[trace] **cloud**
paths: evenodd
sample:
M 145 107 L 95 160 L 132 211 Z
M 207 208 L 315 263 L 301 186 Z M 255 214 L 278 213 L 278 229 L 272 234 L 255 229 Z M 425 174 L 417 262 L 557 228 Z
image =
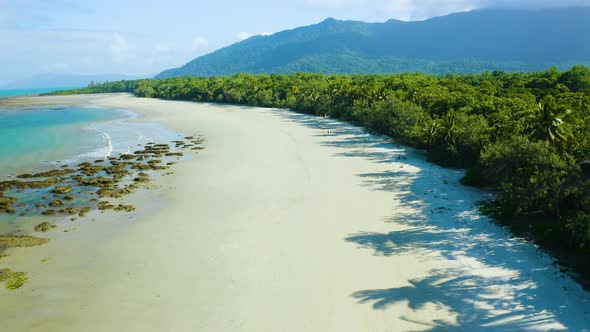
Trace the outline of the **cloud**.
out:
M 245 32 L 241 32 L 237 34 L 236 37 L 239 40 L 237 41 L 242 41 L 249 38 L 257 35 L 260 36 L 269 36 L 273 34 L 274 33 L 268 32 L 261 32 L 257 34 L 253 33 Z
M 125 37 L 119 33 L 115 33 L 112 41 L 110 45 L 110 53 L 113 61 L 118 62 L 125 62 L 133 58 L 134 58 L 131 48 L 128 43 Z
M 590 6 L 590 0 L 301 0 L 309 7 L 331 10 L 333 13 L 338 10 L 348 12 L 353 11 L 359 13 L 373 11 L 373 15 L 364 18 L 372 20 L 380 20 L 392 18 L 408 21 L 411 20 L 422 20 L 437 16 L 441 16 L 456 12 L 461 12 L 479 9 L 534 9 L 568 7 L 581 6 Z M 362 19 L 362 16 L 355 18 Z
M 209 45 L 209 41 L 206 39 L 202 37 L 195 37 L 194 39 L 193 37 L 191 48 L 194 50 L 200 50 L 207 49 Z
M 505 8 L 528 9 L 554 8 L 573 7 L 590 6 L 590 2 L 587 0 L 482 0 L 473 2 L 478 2 L 481 6 L 481 8 Z
M 239 32 L 236 36 L 236 38 L 240 41 L 247 39 L 253 36 L 253 34 L 246 32 Z
M 456 12 L 463 12 L 481 8 L 480 0 L 390 0 L 383 8 L 384 13 L 389 17 L 405 21 L 416 20 L 423 20 L 429 18 L 448 14 Z

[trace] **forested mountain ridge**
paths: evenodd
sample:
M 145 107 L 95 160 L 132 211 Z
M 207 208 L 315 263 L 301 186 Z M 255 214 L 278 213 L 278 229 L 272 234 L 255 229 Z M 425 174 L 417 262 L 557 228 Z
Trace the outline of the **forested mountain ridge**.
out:
M 370 23 L 329 19 L 317 24 L 280 32 L 270 36 L 256 36 L 195 59 L 181 67 L 164 71 L 157 78 L 191 75 L 195 76 L 230 75 L 241 72 L 248 73 L 282 73 L 305 72 L 330 73 L 388 73 L 421 72 L 437 74 L 480 72 L 484 70 L 521 71 L 539 71 L 553 66 L 564 70 L 575 64 L 590 64 L 590 44 L 586 41 L 590 32 L 590 8 L 567 8 L 530 11 L 516 10 L 484 10 L 453 14 L 424 21 L 408 22 L 392 20 L 382 23 Z

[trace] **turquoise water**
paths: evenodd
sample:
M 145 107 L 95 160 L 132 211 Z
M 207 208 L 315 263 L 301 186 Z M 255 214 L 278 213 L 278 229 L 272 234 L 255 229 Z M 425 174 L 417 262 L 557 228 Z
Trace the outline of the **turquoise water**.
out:
M 44 93 L 60 90 L 77 88 L 75 87 L 64 87 L 62 88 L 40 88 L 18 89 L 6 89 L 4 90 L 0 89 L 0 98 L 19 96 Z
M 0 178 L 13 174 L 29 173 L 62 165 L 104 158 L 116 153 L 125 153 L 135 149 L 136 145 L 154 141 L 168 142 L 182 136 L 182 135 L 162 127 L 158 124 L 134 121 L 137 115 L 127 111 L 113 109 L 72 106 L 64 107 L 39 107 L 15 108 L 0 108 Z
M 30 172 L 45 167 L 49 167 L 53 162 L 61 160 L 100 148 L 104 144 L 102 136 L 88 130 L 84 126 L 88 124 L 124 118 L 125 114 L 119 111 L 106 109 L 100 110 L 87 109 L 76 107 L 36 107 L 34 108 L 10 108 L 0 109 L 0 176 L 18 172 Z
M 85 161 L 91 161 L 137 150 L 138 146 L 150 142 L 168 143 L 182 138 L 184 134 L 163 127 L 157 123 L 138 121 L 137 114 L 123 110 L 85 106 L 30 106 L 28 107 L 0 107 L 0 181 L 11 179 L 13 175 L 36 172 L 58 168 L 63 165 L 75 165 Z M 45 220 L 40 216 L 23 217 L 16 215 L 0 214 L 0 234 L 17 232 Z M 40 198 L 41 192 L 35 193 L 25 191 L 9 193 L 14 197 L 18 197 L 19 201 L 33 206 Z M 76 197 L 82 197 L 85 192 L 76 192 Z

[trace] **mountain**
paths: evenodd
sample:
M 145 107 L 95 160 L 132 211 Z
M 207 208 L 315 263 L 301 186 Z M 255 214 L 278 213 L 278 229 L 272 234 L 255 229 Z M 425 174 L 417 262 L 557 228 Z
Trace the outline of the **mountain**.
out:
M 5 89 L 43 88 L 81 87 L 86 86 L 92 82 L 100 83 L 124 80 L 138 79 L 140 77 L 136 77 L 114 74 L 92 75 L 79 75 L 57 74 L 41 74 L 5 84 L 3 84 L 0 88 Z
M 280 73 L 303 72 L 338 73 L 394 73 L 418 71 L 437 74 L 478 72 L 486 70 L 523 71 L 544 70 L 553 65 L 563 69 L 575 64 L 590 64 L 590 44 L 587 39 L 590 34 L 590 7 L 535 10 L 482 10 L 453 14 L 423 21 L 407 22 L 392 20 L 382 23 L 369 23 L 354 21 L 341 21 L 330 18 L 318 24 L 280 32 L 270 36 L 256 36 L 195 59 L 181 67 L 164 71 L 156 78 L 190 75 L 196 76 L 229 75 L 240 72 L 255 73 Z

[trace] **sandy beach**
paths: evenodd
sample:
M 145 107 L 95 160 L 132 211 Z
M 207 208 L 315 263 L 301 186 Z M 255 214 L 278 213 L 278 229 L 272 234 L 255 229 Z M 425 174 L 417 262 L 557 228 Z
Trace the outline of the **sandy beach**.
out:
M 137 111 L 144 121 L 154 121 L 181 132 L 202 134 L 207 140 L 206 147 L 196 158 L 179 163 L 172 174 L 156 181 L 157 190 L 141 192 L 128 198 L 139 210 L 129 215 L 93 212 L 85 219 L 48 234 L 53 240 L 46 246 L 14 250 L 3 262 L 19 271 L 29 271 L 30 283 L 16 291 L 0 290 L 0 320 L 4 331 L 434 331 L 590 330 L 590 295 L 531 244 L 510 237 L 507 231 L 479 215 L 475 203 L 490 196 L 485 192 L 459 184 L 464 171 L 442 168 L 426 162 L 422 154 L 338 121 L 279 110 L 134 98 L 125 94 L 26 98 L 26 103 L 87 104 Z

